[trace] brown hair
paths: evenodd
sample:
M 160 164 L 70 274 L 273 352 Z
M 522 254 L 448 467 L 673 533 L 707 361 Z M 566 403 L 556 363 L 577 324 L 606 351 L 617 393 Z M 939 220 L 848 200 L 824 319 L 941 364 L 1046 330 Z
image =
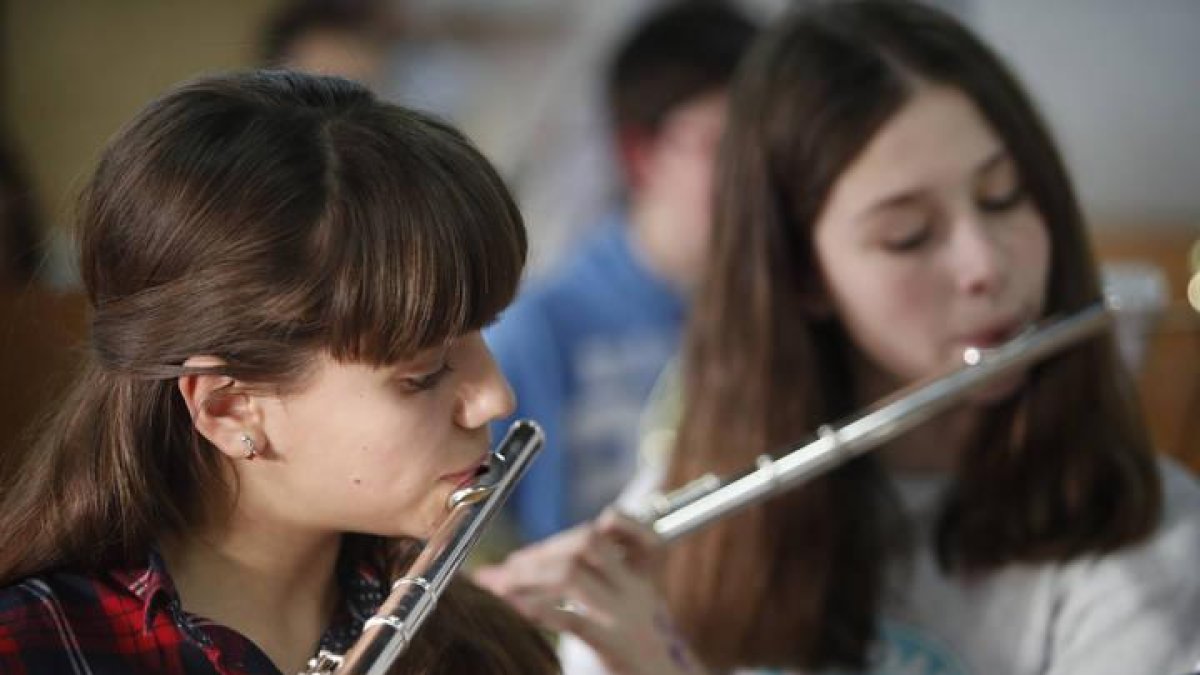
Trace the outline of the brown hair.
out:
M 820 282 L 810 234 L 835 182 L 881 127 L 907 103 L 920 81 L 956 88 L 972 100 L 1011 152 L 1030 197 L 1048 226 L 1052 252 L 1046 314 L 1066 314 L 1100 299 L 1080 210 L 1059 153 L 1030 100 L 996 55 L 954 20 L 920 3 L 866 2 L 825 5 L 781 22 L 749 54 L 731 95 L 732 110 L 720 165 L 713 252 L 692 319 L 683 382 L 687 403 L 667 482 L 670 488 L 708 471 L 731 472 L 752 465 L 755 456 L 803 439 L 820 425 L 849 415 L 863 402 L 851 386 L 846 337 L 837 321 L 814 318 L 801 309 L 799 299 Z M 1009 563 L 1056 561 L 1115 549 L 1145 537 L 1159 520 L 1161 496 L 1149 444 L 1111 340 L 1106 336 L 1038 366 L 1022 394 L 989 414 L 980 442 L 967 450 L 936 530 L 941 565 L 953 573 L 986 572 Z M 885 565 L 893 550 L 897 508 L 878 460 L 865 456 L 811 482 L 803 488 L 725 520 L 669 550 L 666 580 L 668 601 L 702 656 L 715 666 L 862 667 L 876 626 Z
M 109 144 L 81 201 L 79 228 L 82 275 L 92 312 L 89 361 L 71 393 L 0 494 L 0 584 L 53 568 L 96 570 L 127 561 L 143 561 L 154 541 L 195 525 L 206 504 L 228 502 L 236 488 L 223 482 L 219 464 L 225 459 L 195 429 L 174 380 L 186 372 L 210 372 L 281 389 L 297 385 L 321 350 L 341 361 L 384 365 L 488 323 L 513 297 L 524 262 L 527 241 L 519 212 L 497 173 L 458 131 L 429 117 L 376 100 L 368 90 L 347 80 L 282 72 L 255 72 L 203 78 L 179 87 L 149 105 Z M 220 356 L 226 365 L 201 371 L 184 370 L 183 360 L 198 353 Z
M 390 672 L 407 675 L 461 675 L 467 673 L 486 673 L 490 675 L 552 675 L 560 672 L 557 656 L 545 636 L 523 618 L 507 603 L 463 576 L 459 576 L 448 585 L 438 602 L 437 609 L 426 619 L 415 639 L 394 663 Z M 347 535 L 347 547 L 352 553 L 356 547 L 378 566 L 402 571 L 407 569 L 420 553 L 421 545 L 411 538 L 395 542 L 389 551 L 380 552 L 373 537 Z M 394 572 L 390 577 L 397 578 L 400 573 Z
M 557 656 L 544 636 L 524 620 L 504 601 L 464 578 L 459 578 L 450 584 L 441 598 L 437 610 L 422 627 L 417 638 L 393 666 L 392 672 L 407 675 L 460 675 L 472 673 L 486 673 L 490 675 L 547 675 L 560 672 Z

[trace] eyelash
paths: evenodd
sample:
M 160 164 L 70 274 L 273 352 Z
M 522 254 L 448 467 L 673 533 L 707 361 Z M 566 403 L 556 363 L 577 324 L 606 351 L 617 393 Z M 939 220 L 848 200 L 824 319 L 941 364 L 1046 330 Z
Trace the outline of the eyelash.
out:
M 890 251 L 898 253 L 910 252 L 920 247 L 929 238 L 929 226 L 923 226 L 919 231 L 901 240 L 885 242 L 884 246 Z
M 1001 213 L 1015 207 L 1024 201 L 1026 194 L 1023 186 L 1018 184 L 1009 194 L 999 198 L 993 199 L 982 198 L 978 200 L 978 205 L 981 211 L 988 213 Z
M 994 214 L 1002 213 L 1012 209 L 1023 203 L 1027 196 L 1023 186 L 1017 185 L 1009 194 L 997 199 L 977 199 L 979 210 L 985 213 Z M 914 251 L 924 244 L 930 235 L 929 227 L 922 227 L 918 232 L 903 239 L 885 243 L 885 247 L 892 252 L 901 253 Z
M 404 378 L 403 383 L 410 389 L 415 392 L 432 390 L 449 374 L 455 370 L 450 362 L 446 360 L 439 368 L 432 372 L 424 375 Z

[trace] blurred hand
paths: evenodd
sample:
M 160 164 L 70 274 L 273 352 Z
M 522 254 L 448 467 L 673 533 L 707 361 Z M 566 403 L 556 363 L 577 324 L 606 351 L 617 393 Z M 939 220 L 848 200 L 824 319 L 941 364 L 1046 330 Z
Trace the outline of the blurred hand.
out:
M 547 629 L 571 633 L 589 645 L 614 675 L 666 675 L 703 673 L 702 667 L 675 629 L 660 594 L 652 581 L 661 559 L 658 537 L 648 528 L 610 509 L 592 522 L 577 527 L 517 551 L 500 564 L 477 570 L 475 581 L 510 602 L 519 612 Z

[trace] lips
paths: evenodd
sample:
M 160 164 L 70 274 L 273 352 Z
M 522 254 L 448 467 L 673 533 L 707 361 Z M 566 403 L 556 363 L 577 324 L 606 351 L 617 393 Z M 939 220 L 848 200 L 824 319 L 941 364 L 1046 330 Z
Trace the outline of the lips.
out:
M 464 486 L 472 482 L 479 476 L 486 472 L 489 453 L 484 453 L 479 459 L 466 468 L 461 470 L 446 474 L 440 477 L 440 480 L 452 483 L 456 488 Z
M 962 342 L 968 346 L 983 349 L 994 348 L 1014 338 L 1024 327 L 1024 322 L 1015 320 L 994 324 L 980 331 L 969 334 L 962 338 Z

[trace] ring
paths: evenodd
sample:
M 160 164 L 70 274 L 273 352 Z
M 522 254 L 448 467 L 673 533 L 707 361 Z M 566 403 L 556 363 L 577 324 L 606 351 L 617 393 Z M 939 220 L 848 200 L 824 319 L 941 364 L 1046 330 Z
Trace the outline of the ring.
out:
M 588 612 L 587 606 L 564 598 L 559 601 L 555 608 L 560 611 L 579 616 L 586 616 Z

